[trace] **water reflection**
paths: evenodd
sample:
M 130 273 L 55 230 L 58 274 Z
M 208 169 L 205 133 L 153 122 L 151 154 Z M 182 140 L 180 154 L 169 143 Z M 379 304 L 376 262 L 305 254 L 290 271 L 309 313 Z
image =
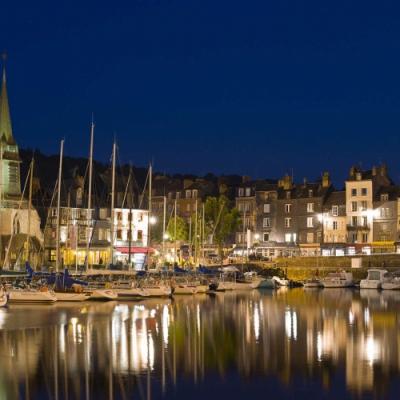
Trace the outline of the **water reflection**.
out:
M 390 396 L 400 367 L 400 342 L 398 310 L 400 303 L 400 293 L 356 292 L 345 290 L 306 291 L 298 289 L 275 292 L 223 293 L 211 297 L 206 295 L 169 300 L 150 300 L 139 303 L 118 303 L 42 306 L 13 306 L 0 310 L 0 398 L 98 399 L 103 398 L 184 398 L 196 389 L 212 398 L 225 394 L 235 398 L 238 382 L 242 382 L 249 391 L 280 393 L 284 397 L 297 390 L 300 378 L 304 386 L 298 398 L 322 390 L 326 398 L 335 398 L 340 393 L 356 397 L 365 394 L 381 397 Z M 215 391 L 209 383 L 217 385 L 222 392 Z

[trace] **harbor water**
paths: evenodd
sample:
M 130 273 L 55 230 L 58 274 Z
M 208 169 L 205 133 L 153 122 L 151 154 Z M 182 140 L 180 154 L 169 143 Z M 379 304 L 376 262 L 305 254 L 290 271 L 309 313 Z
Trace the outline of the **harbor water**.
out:
M 400 293 L 341 289 L 321 290 L 281 289 L 277 291 L 224 292 L 211 295 L 177 296 L 173 299 L 150 299 L 139 302 L 119 302 L 40 305 L 12 305 L 0 310 L 0 399 L 254 399 L 258 398 L 303 399 L 375 399 L 396 398 L 400 392 Z

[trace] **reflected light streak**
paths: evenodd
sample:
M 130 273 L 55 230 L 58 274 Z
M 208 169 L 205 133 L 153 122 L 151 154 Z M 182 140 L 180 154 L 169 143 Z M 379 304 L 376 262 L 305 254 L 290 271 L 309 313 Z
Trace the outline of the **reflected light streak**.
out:
M 349 314 L 349 324 L 351 325 L 355 324 L 354 323 L 355 318 L 353 313 L 350 309 Z
M 253 321 L 254 325 L 254 330 L 255 338 L 257 342 L 259 341 L 260 333 L 260 318 L 258 306 L 259 305 L 255 304 L 254 311 Z
M 170 321 L 169 314 L 169 310 L 167 306 L 168 305 L 164 305 L 162 315 L 162 328 L 163 340 L 166 348 L 168 346 L 169 330 L 169 325 Z
M 380 359 L 380 346 L 378 341 L 373 338 L 373 336 L 368 336 L 366 341 L 364 345 L 364 354 L 365 358 L 371 366 L 377 361 Z
M 286 336 L 290 339 L 292 339 L 297 340 L 298 326 L 297 318 L 297 314 L 296 311 L 291 312 L 288 308 L 285 312 L 285 328 Z
M 317 335 L 317 358 L 320 363 L 322 360 L 322 336 L 321 332 L 318 332 Z
M 367 307 L 364 311 L 364 320 L 366 325 L 368 326 L 370 323 L 370 313 L 368 308 Z

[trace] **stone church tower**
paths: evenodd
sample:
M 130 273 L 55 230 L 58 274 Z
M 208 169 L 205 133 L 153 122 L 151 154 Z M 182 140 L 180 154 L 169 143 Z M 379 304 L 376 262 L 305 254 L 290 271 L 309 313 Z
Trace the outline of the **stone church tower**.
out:
M 20 265 L 23 266 L 24 262 L 28 260 L 36 266 L 40 263 L 40 256 L 43 239 L 43 235 L 40 228 L 40 218 L 36 210 L 29 206 L 29 202 L 26 198 L 27 196 L 22 197 L 20 175 L 20 167 L 21 161 L 17 144 L 13 135 L 8 99 L 6 75 L 5 69 L 3 69 L 1 90 L 0 95 L 0 267 L 11 267 Z

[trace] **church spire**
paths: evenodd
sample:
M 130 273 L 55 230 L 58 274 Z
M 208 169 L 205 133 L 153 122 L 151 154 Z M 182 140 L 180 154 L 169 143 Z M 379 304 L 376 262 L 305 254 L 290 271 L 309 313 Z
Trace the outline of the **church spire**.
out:
M 6 80 L 5 57 L 3 54 L 3 69 L 1 90 L 0 97 L 0 139 L 4 137 L 7 142 L 14 145 L 14 140 L 13 138 L 11 120 L 8 99 Z

